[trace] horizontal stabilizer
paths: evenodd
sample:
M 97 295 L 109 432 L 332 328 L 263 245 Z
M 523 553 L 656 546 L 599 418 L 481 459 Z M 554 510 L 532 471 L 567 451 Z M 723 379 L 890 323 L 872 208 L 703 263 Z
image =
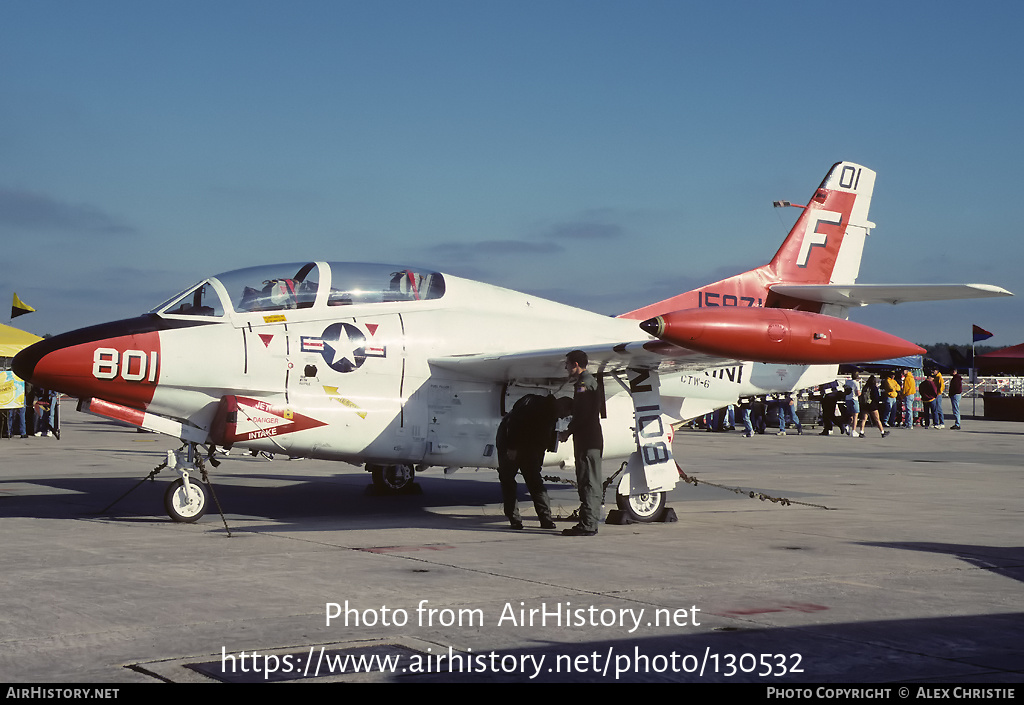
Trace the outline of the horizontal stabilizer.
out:
M 785 296 L 809 301 L 847 306 L 860 306 L 883 303 L 894 304 L 909 302 L 936 301 L 1012 296 L 1011 292 L 1001 287 L 984 284 L 873 284 L 827 285 L 774 284 L 769 287 L 772 292 Z

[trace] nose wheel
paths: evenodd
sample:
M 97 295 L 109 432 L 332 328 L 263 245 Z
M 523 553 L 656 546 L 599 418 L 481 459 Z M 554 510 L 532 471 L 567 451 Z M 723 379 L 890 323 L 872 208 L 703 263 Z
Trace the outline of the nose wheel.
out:
M 203 483 L 188 478 L 187 486 L 185 478 L 179 478 L 169 485 L 164 496 L 164 506 L 169 517 L 175 522 L 188 523 L 193 523 L 200 519 L 207 511 L 207 491 Z

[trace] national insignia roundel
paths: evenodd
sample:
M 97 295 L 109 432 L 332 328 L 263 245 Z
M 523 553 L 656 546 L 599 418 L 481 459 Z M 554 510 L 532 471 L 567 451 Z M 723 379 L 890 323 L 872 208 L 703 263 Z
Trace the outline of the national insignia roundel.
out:
M 365 348 L 366 340 L 365 335 L 354 325 L 347 323 L 335 323 L 326 328 L 320 337 L 324 344 L 321 354 L 326 363 L 335 371 L 343 373 L 351 372 L 359 368 L 364 362 L 366 358 Z

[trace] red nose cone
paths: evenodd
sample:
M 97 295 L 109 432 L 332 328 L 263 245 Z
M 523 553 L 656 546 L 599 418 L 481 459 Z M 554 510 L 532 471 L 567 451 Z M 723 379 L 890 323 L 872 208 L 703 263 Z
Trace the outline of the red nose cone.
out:
M 159 378 L 161 355 L 159 332 L 129 325 L 135 321 L 113 323 L 63 334 L 40 342 L 20 352 L 13 362 L 17 375 L 39 387 L 59 391 L 79 398 L 96 397 L 144 410 L 152 400 Z
M 924 349 L 898 337 L 858 323 L 819 314 L 783 309 L 714 307 L 676 311 L 642 323 L 641 328 L 661 339 L 691 349 L 728 358 L 785 364 L 836 364 L 879 360 L 925 353 Z

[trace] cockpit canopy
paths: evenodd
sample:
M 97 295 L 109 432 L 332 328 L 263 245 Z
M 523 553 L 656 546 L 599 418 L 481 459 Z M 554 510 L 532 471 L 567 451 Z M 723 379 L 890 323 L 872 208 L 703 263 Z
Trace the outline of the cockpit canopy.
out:
M 233 313 L 265 312 L 391 302 L 407 302 L 437 299 L 445 294 L 444 276 L 437 272 L 377 264 L 310 262 L 262 266 L 232 271 L 209 278 L 153 309 L 152 313 L 172 315 L 218 317 Z

